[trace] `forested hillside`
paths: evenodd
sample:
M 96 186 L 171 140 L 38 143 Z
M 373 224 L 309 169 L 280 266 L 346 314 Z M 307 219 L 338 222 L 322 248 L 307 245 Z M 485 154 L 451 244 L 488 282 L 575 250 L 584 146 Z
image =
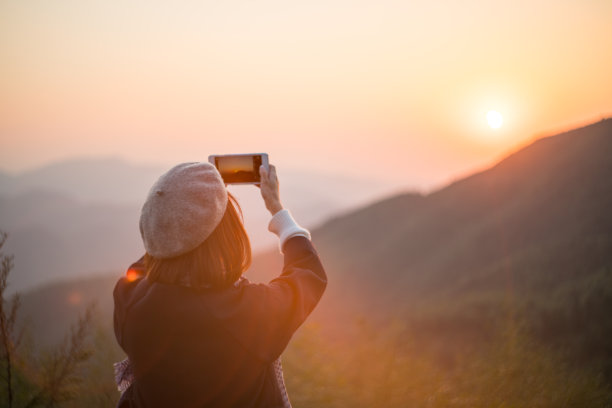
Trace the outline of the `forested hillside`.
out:
M 609 312 L 612 308 L 612 120 L 605 120 L 589 126 L 539 140 L 509 156 L 490 169 L 458 181 L 430 195 L 407 194 L 394 197 L 330 221 L 314 232 L 314 239 L 330 275 L 329 290 L 315 316 L 337 332 L 347 331 L 346 322 L 365 316 L 368 321 L 387 322 L 398 319 L 411 326 L 411 334 L 448 355 L 452 350 L 477 349 L 508 327 L 520 327 L 522 333 L 545 347 L 560 353 L 575 367 L 587 368 L 605 376 L 608 385 L 612 385 L 612 321 Z M 276 268 L 262 266 L 275 257 L 269 254 L 261 258 L 261 273 Z

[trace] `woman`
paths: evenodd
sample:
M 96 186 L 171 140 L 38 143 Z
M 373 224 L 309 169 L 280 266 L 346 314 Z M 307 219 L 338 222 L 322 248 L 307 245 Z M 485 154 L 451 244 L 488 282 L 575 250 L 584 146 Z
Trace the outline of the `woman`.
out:
M 130 360 L 121 367 L 130 381 L 119 403 L 119 407 L 284 407 L 289 405 L 282 381 L 279 358 L 293 334 L 317 304 L 326 286 L 326 274 L 310 241 L 309 232 L 297 224 L 281 203 L 275 168 L 261 168 L 261 195 L 272 217 L 268 228 L 279 237 L 284 260 L 282 273 L 268 284 L 251 284 L 242 275 L 251 262 L 250 244 L 242 223 L 237 202 L 228 192 L 217 169 L 209 163 L 185 163 L 172 168 L 154 184 L 142 208 L 140 226 L 146 253 L 117 283 L 114 292 L 114 327 L 117 340 Z

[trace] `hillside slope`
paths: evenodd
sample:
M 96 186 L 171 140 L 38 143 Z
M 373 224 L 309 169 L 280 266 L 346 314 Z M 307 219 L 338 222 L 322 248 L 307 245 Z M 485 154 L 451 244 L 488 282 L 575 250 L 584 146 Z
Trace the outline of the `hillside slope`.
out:
M 589 126 L 539 140 L 506 158 L 490 169 L 463 179 L 427 196 L 411 194 L 400 195 L 332 220 L 312 233 L 330 278 L 328 290 L 314 316 L 340 332 L 359 317 L 393 319 L 403 316 L 427 342 L 439 341 L 443 349 L 460 345 L 473 345 L 509 325 L 517 324 L 548 345 L 567 351 L 569 359 L 604 372 L 612 384 L 612 318 L 609 313 L 612 308 L 612 120 L 605 120 Z M 279 267 L 277 255 L 270 253 L 255 260 L 253 276 L 265 276 Z
M 524 273 L 527 266 L 537 259 L 543 269 L 554 270 L 554 280 L 565 279 L 584 270 L 592 271 L 610 264 L 612 251 L 607 246 L 612 230 L 612 120 L 606 120 L 590 126 L 540 140 L 506 158 L 492 168 L 457 182 L 426 197 L 409 194 L 378 203 L 370 207 L 331 221 L 315 232 L 316 242 L 327 259 L 329 267 L 340 278 L 379 283 L 396 297 L 406 293 L 422 295 L 460 287 L 468 289 L 479 285 L 500 286 L 503 273 Z

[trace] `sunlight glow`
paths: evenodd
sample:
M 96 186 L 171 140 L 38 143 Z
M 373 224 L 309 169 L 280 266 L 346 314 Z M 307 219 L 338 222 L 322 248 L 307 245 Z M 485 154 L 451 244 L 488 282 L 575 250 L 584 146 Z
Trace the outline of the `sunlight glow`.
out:
M 491 128 L 496 129 L 500 128 L 503 124 L 503 119 L 502 114 L 497 111 L 493 110 L 489 110 L 486 115 L 488 124 Z

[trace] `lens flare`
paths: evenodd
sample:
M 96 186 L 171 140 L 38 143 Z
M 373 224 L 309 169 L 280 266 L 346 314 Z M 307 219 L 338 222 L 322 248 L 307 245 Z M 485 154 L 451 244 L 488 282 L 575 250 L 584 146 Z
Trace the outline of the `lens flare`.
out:
M 126 274 L 126 277 L 129 282 L 132 282 L 136 280 L 141 277 L 141 275 L 138 271 L 131 269 L 129 269 Z

